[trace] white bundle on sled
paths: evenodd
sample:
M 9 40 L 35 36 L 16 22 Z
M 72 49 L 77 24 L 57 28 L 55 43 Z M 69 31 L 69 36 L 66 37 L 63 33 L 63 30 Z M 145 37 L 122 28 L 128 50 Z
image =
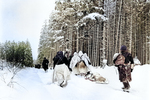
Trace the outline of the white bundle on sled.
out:
M 62 87 L 66 86 L 67 85 L 67 81 L 70 80 L 70 72 L 68 68 L 65 64 L 59 64 L 61 65 L 56 65 L 54 71 L 53 72 L 52 83 L 57 82 L 58 82 L 58 85 Z
M 73 57 L 72 58 L 70 63 L 70 67 L 73 71 L 73 73 L 78 75 L 79 74 L 86 74 L 89 70 L 90 63 L 89 65 L 90 60 L 86 53 L 83 54 L 82 51 L 78 51 L 80 52 L 78 53 L 75 52 Z

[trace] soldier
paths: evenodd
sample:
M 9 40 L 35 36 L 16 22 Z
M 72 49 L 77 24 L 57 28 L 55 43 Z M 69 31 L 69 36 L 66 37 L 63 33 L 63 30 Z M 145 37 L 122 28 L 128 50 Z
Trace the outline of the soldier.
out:
M 47 72 L 49 62 L 46 58 L 45 56 L 42 64 L 42 66 L 46 73 L 46 70 Z
M 131 77 L 131 72 L 132 72 L 134 67 L 134 63 L 132 55 L 127 51 L 127 48 L 124 44 L 122 47 L 121 45 L 120 51 L 121 49 L 121 53 L 118 53 L 114 54 L 113 59 L 113 61 L 116 67 L 118 67 L 119 76 L 119 80 L 122 82 L 124 87 L 123 88 L 122 87 L 123 91 L 128 91 L 129 93 L 130 86 L 129 82 L 132 80 Z

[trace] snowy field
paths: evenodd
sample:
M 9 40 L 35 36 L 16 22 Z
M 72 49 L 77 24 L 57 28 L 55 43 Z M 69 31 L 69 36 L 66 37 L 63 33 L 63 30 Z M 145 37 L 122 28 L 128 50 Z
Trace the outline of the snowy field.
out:
M 100 73 L 103 77 L 107 78 L 109 82 L 109 84 L 98 84 L 94 82 L 88 81 L 90 80 L 85 80 L 84 77 L 72 75 L 74 74 L 72 72 L 71 76 L 71 80 L 68 81 L 68 85 L 66 87 L 62 88 L 57 85 L 57 83 L 51 83 L 52 76 L 53 70 L 49 69 L 47 73 L 45 73 L 43 69 L 27 68 L 23 69 L 15 76 L 13 88 L 8 87 L 6 83 L 10 77 L 9 76 L 9 72 L 0 70 L 0 100 L 150 100 L 150 94 L 149 96 L 150 90 L 150 65 L 143 65 L 141 66 L 135 66 L 135 67 L 132 73 L 132 82 L 130 82 L 131 87 L 130 92 L 131 93 L 123 92 L 121 88 L 122 87 L 123 87 L 122 83 L 120 81 L 119 82 L 117 69 L 113 66 L 109 67 L 108 66 L 103 69 L 99 68 L 92 68 L 92 71 Z

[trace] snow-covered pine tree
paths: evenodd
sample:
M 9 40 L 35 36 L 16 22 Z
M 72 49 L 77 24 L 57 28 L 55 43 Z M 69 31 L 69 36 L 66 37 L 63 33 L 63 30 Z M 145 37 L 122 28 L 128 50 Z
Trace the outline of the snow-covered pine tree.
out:
M 25 53 L 24 51 L 25 54 L 24 65 L 28 67 L 33 67 L 33 59 L 31 46 L 28 40 L 27 40 L 25 44 Z
M 106 58 L 108 60 L 108 64 L 113 64 L 112 59 L 114 53 L 119 52 L 120 46 L 122 45 L 126 45 L 134 57 L 137 56 L 139 60 L 143 63 L 148 63 L 148 62 L 150 58 L 148 55 L 150 55 L 149 51 L 150 47 L 148 43 L 149 43 L 149 38 L 146 37 L 150 35 L 149 32 L 149 28 L 148 28 L 150 24 L 149 15 L 150 17 L 149 10 L 149 3 L 145 1 L 140 0 L 124 0 L 126 1 L 118 0 L 67 0 L 69 1 L 63 0 L 58 0 L 56 3 L 55 11 L 54 12 L 50 18 L 48 24 L 49 28 L 48 26 L 49 33 L 48 37 L 64 36 L 64 38 L 56 42 L 53 42 L 51 46 L 55 48 L 55 51 L 60 50 L 58 49 L 63 50 L 67 48 L 71 49 L 72 52 L 82 50 L 86 52 L 90 58 L 92 63 L 96 66 L 96 65 L 100 65 L 100 64 L 102 60 L 101 56 L 102 57 Z M 108 18 L 107 23 L 101 23 L 99 20 L 97 25 L 91 23 L 96 23 L 96 19 L 92 21 L 90 18 L 86 17 L 92 13 L 98 13 L 103 15 L 103 14 Z M 85 36 L 84 35 L 88 36 L 92 36 L 91 37 L 87 39 L 83 38 L 82 39 L 80 38 Z M 69 41 L 66 46 L 62 45 L 62 43 L 66 44 L 66 40 L 70 40 Z M 61 33 L 57 33 L 59 29 Z M 99 51 L 101 47 L 102 51 Z M 103 7 L 104 5 L 104 10 L 102 9 Z M 59 47 L 60 44 L 62 47 Z M 99 31 L 104 31 L 102 32 Z M 77 38 L 78 35 L 78 40 Z M 79 45 L 76 44 L 81 44 Z

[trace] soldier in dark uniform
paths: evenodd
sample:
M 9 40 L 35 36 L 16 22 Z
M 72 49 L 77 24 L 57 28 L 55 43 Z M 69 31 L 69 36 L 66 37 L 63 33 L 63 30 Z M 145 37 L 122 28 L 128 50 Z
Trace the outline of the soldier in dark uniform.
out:
M 46 70 L 47 72 L 49 62 L 46 58 L 45 56 L 42 64 L 42 66 L 46 73 Z
M 121 51 L 121 53 L 116 56 L 114 54 L 113 60 L 114 64 L 116 62 L 118 57 L 119 57 L 120 54 L 122 54 L 125 58 L 124 64 L 119 65 L 115 65 L 117 68 L 118 66 L 119 77 L 119 79 L 122 83 L 123 81 L 123 86 L 125 87 L 121 88 L 125 91 L 129 91 L 130 87 L 129 81 L 130 82 L 132 80 L 131 77 L 131 72 L 132 72 L 134 67 L 134 63 L 133 59 L 132 54 L 127 51 L 127 47 L 124 45 L 122 45 L 120 49 Z

